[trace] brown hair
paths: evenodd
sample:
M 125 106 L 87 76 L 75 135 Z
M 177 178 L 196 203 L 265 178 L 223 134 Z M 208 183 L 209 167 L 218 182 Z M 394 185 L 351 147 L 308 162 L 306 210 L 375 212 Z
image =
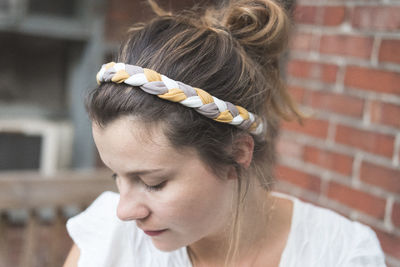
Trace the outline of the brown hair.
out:
M 286 48 L 290 23 L 283 7 L 272 0 L 244 0 L 231 2 L 221 7 L 209 8 L 203 12 L 193 11 L 184 11 L 174 15 L 162 11 L 153 1 L 149 1 L 158 16 L 147 23 L 136 24 L 130 29 L 128 37 L 121 47 L 117 61 L 152 69 L 173 79 L 202 89 L 220 99 L 242 106 L 263 118 L 268 128 L 263 136 L 253 136 L 255 144 L 251 166 L 247 171 L 236 163 L 233 156 L 234 147 L 230 149 L 235 140 L 243 131 L 231 125 L 216 122 L 201 115 L 191 109 L 178 104 L 166 101 L 125 84 L 104 83 L 90 93 L 86 104 L 90 117 L 93 121 L 104 127 L 110 122 L 124 115 L 132 115 L 147 124 L 163 122 L 164 133 L 173 145 L 178 148 L 191 147 L 196 149 L 201 159 L 218 175 L 231 166 L 235 166 L 240 178 L 245 180 L 242 174 L 246 171 L 254 173 L 263 187 L 268 190 L 273 180 L 273 168 L 276 157 L 275 146 L 280 118 L 287 119 L 294 116 L 300 120 L 301 116 L 292 101 L 280 76 L 279 57 Z

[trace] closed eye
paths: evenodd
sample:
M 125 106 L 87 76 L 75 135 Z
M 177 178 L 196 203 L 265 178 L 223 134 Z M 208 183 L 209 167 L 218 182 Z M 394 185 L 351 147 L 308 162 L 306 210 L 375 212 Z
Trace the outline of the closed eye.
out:
M 166 185 L 167 181 L 167 180 L 164 181 L 156 185 L 149 185 L 145 183 L 139 178 L 138 179 L 145 187 L 148 191 L 159 191 Z M 113 180 L 116 180 L 118 177 L 119 176 L 115 173 L 111 176 Z
M 151 186 L 144 183 L 143 183 L 147 190 L 150 191 L 159 191 L 164 187 L 167 182 L 166 180 L 156 185 Z

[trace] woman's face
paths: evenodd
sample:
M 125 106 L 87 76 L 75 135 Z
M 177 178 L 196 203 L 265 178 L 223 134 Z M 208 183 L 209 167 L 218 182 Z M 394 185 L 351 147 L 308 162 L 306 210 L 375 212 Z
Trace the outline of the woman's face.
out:
M 117 186 L 120 193 L 120 199 L 117 210 L 117 216 L 124 221 L 135 220 L 139 228 L 151 235 L 153 243 L 159 250 L 170 251 L 192 244 L 197 241 L 218 238 L 222 235 L 229 221 L 231 215 L 233 194 L 235 190 L 234 179 L 220 178 L 211 172 L 204 164 L 193 149 L 177 150 L 172 147 L 164 135 L 160 126 L 154 126 L 154 131 L 149 135 L 142 123 L 131 118 L 122 117 L 102 128 L 93 123 L 93 136 L 101 158 L 105 164 L 115 173 Z M 163 230 L 163 232 L 150 232 Z

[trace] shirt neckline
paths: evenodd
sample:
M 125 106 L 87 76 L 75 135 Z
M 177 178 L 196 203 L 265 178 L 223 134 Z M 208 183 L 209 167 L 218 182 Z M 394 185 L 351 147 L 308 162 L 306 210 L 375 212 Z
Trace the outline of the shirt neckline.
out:
M 293 202 L 293 207 L 292 214 L 291 223 L 288 236 L 285 247 L 281 255 L 281 257 L 279 263 L 279 267 L 283 267 L 286 260 L 289 249 L 290 249 L 294 233 L 294 229 L 295 229 L 297 223 L 298 211 L 299 200 L 295 197 L 279 192 L 271 192 L 271 194 L 282 198 L 287 199 Z
M 281 257 L 279 263 L 279 267 L 282 267 L 284 262 L 286 258 L 287 251 L 288 251 L 293 238 L 292 238 L 294 230 L 297 217 L 298 203 L 298 199 L 292 196 L 279 192 L 272 191 L 271 194 L 278 197 L 282 198 L 287 199 L 293 202 L 293 206 L 292 213 L 291 223 L 288 236 L 285 247 L 281 255 Z M 187 261 L 188 265 L 188 267 L 193 267 L 188 252 L 188 247 L 187 245 L 184 249 L 185 260 Z

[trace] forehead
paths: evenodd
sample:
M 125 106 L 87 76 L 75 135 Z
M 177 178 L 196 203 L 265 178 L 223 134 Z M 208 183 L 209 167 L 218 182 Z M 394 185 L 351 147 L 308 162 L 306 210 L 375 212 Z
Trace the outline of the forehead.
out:
M 166 168 L 170 166 L 174 166 L 186 159 L 196 157 L 194 149 L 177 149 L 172 146 L 165 135 L 161 124 L 148 125 L 138 120 L 128 117 L 122 117 L 110 123 L 103 128 L 94 123 L 92 126 L 94 139 L 99 152 L 100 156 L 105 164 L 112 169 L 121 172 L 147 168 L 151 169 L 156 168 Z
M 100 126 L 96 123 L 92 123 L 93 136 L 96 142 L 98 140 L 104 142 L 110 141 L 111 142 L 120 140 L 118 141 L 124 141 L 130 142 L 134 141 L 138 142 L 142 144 L 149 144 L 153 143 L 156 145 L 163 147 L 172 147 L 163 132 L 162 125 L 154 123 L 152 124 L 147 124 L 133 117 L 124 116 L 112 121 L 105 126 Z

